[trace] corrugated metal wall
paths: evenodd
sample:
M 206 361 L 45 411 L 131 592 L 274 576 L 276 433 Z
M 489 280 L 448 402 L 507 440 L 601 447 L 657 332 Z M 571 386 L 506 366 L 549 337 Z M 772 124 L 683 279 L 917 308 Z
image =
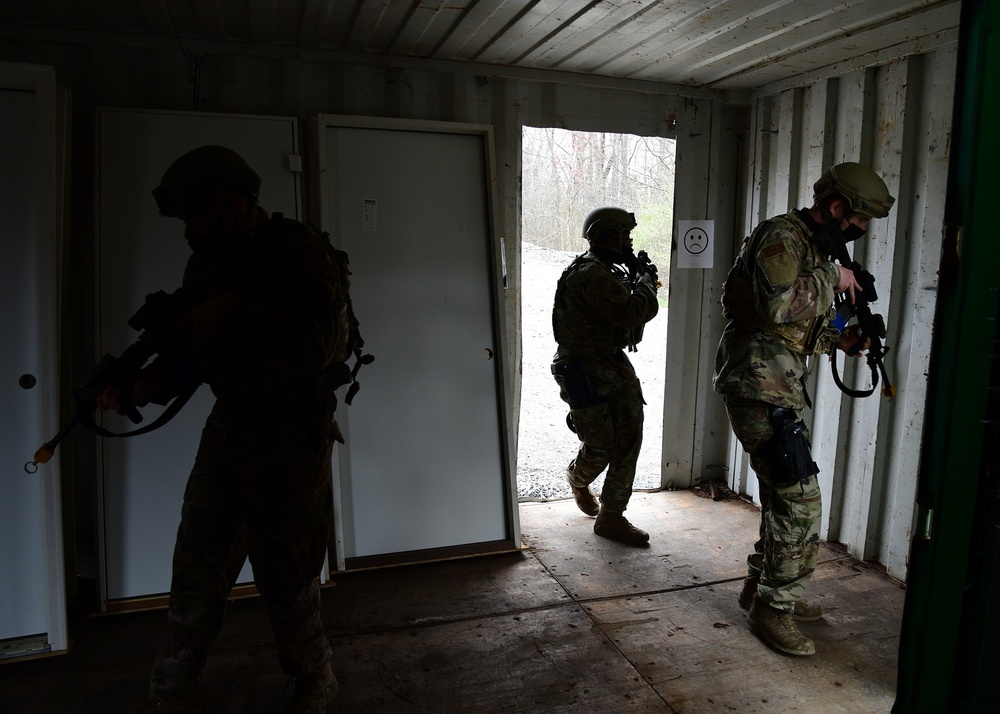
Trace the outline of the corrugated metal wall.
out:
M 812 430 L 814 457 L 820 467 L 824 506 L 822 538 L 845 544 L 853 555 L 883 564 L 891 575 L 904 580 L 914 513 L 914 499 L 924 416 L 926 377 L 941 246 L 956 54 L 952 47 L 797 88 L 758 91 L 754 96 L 748 136 L 750 162 L 744 175 L 749 191 L 739 236 L 747 234 L 761 219 L 812 204 L 811 186 L 827 166 L 843 161 L 861 161 L 882 175 L 897 201 L 887 219 L 873 221 L 868 235 L 851 246 L 856 259 L 874 275 L 879 298 L 872 308 L 885 316 L 891 351 L 885 361 L 899 394 L 892 400 L 876 394 L 863 400 L 843 396 L 832 380 L 828 357 L 818 357 L 811 385 L 814 407 L 804 415 Z M 756 498 L 756 483 L 734 438 L 729 439 L 730 486 Z M 870 373 L 861 361 L 860 369 L 847 368 L 845 383 L 858 389 L 869 384 Z M 844 359 L 838 363 L 844 375 Z
M 944 193 L 953 74 L 953 52 L 940 51 L 800 88 L 771 87 L 750 98 L 641 82 L 618 82 L 568 74 L 525 72 L 490 77 L 463 72 L 456 62 L 416 67 L 359 66 L 286 57 L 257 57 L 207 53 L 186 58 L 169 46 L 123 48 L 68 43 L 12 42 L 0 48 L 0 59 L 51 65 L 74 99 L 74 186 L 89 185 L 93 181 L 94 111 L 97 106 L 296 116 L 304 127 L 310 115 L 321 113 L 392 117 L 488 124 L 494 126 L 501 235 L 505 238 L 507 281 L 506 311 L 514 430 L 520 403 L 520 139 L 523 125 L 677 138 L 676 219 L 714 219 L 717 243 L 713 270 L 671 270 L 662 473 L 663 485 L 684 488 L 729 469 L 732 486 L 750 492 L 756 487 L 732 441 L 721 399 L 711 391 L 711 371 L 723 321 L 718 302 L 737 241 L 760 219 L 810 201 L 809 188 L 825 164 L 844 159 L 865 159 L 885 174 L 898 201 L 890 218 L 877 224 L 861 258 L 876 276 L 889 326 L 890 370 L 901 391 L 893 403 L 840 399 L 822 364 L 815 389 L 813 431 L 828 506 L 824 534 L 863 557 L 884 563 L 895 576 L 904 577 L 922 418 L 924 384 Z M 86 191 L 74 200 L 74 264 L 85 265 L 92 224 Z M 92 350 L 81 345 L 80 370 L 88 368 Z
M 71 90 L 75 107 L 75 185 L 87 185 L 93 180 L 93 114 L 97 107 L 182 110 L 299 117 L 300 126 L 308 126 L 308 116 L 319 113 L 448 121 L 493 125 L 497 158 L 499 223 L 505 245 L 507 278 L 506 307 L 513 423 L 516 433 L 520 388 L 520 159 L 522 126 L 559 127 L 573 130 L 623 132 L 651 136 L 678 137 L 681 164 L 685 156 L 698 159 L 687 162 L 694 176 L 678 199 L 704 208 L 709 182 L 708 146 L 721 92 L 676 88 L 648 82 L 618 81 L 567 74 L 527 71 L 487 76 L 464 71 L 455 62 L 409 67 L 346 64 L 277 57 L 257 57 L 206 53 L 185 57 L 173 47 L 157 43 L 147 48 L 53 43 L 11 43 L 0 48 L 0 58 L 55 66 L 58 79 Z M 77 206 L 79 224 L 75 239 L 82 241 L 91 230 L 86 207 Z

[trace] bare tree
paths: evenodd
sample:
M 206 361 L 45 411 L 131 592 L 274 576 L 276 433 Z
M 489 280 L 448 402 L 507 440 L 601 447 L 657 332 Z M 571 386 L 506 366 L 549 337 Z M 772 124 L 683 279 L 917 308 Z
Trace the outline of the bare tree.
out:
M 582 250 L 585 246 L 580 235 L 580 225 L 587 212 L 601 205 L 618 205 L 635 213 L 639 224 L 632 235 L 637 249 L 645 249 L 658 264 L 668 264 L 673 217 L 672 208 L 674 183 L 675 141 L 663 138 L 525 127 L 522 140 L 522 222 L 524 239 L 537 245 L 564 251 Z

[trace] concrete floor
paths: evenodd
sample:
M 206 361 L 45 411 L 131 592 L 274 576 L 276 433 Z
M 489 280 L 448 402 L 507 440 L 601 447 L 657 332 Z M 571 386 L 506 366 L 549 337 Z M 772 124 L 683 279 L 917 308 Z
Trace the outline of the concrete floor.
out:
M 335 586 L 323 589 L 324 619 L 342 689 L 331 712 L 674 712 L 686 714 L 744 712 L 889 713 L 894 698 L 897 652 L 904 594 L 900 584 L 824 543 L 809 597 L 824 606 L 824 619 L 800 627 L 816 641 L 818 654 L 805 659 L 773 652 L 750 632 L 736 600 L 744 572 L 744 557 L 756 534 L 758 510 L 740 501 L 716 501 L 685 491 L 635 494 L 627 516 L 651 534 L 651 547 L 637 550 L 595 537 L 592 522 L 569 501 L 521 504 L 519 511 L 525 549 L 521 552 L 337 575 Z M 143 689 L 154 651 L 164 629 L 162 611 L 85 618 L 74 633 L 75 645 L 65 656 L 0 665 L 0 713 L 127 712 Z M 278 666 L 266 619 L 258 598 L 234 601 L 203 676 L 201 712 L 278 712 L 287 683 Z

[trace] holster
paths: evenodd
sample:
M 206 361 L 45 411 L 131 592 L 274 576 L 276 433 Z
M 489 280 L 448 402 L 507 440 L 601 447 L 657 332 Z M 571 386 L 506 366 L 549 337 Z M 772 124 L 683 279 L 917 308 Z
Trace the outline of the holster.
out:
M 551 374 L 562 378 L 562 384 L 567 394 L 571 409 L 581 409 L 597 405 L 603 401 L 598 397 L 593 377 L 582 370 L 575 359 L 564 361 L 554 362 L 551 366 Z
M 773 438 L 760 449 L 761 455 L 770 466 L 772 473 L 772 485 L 779 488 L 786 487 L 805 480 L 820 472 L 817 464 L 812 460 L 809 443 L 805 433 L 805 424 L 799 419 L 793 410 L 779 407 L 769 407 L 769 418 L 774 434 Z

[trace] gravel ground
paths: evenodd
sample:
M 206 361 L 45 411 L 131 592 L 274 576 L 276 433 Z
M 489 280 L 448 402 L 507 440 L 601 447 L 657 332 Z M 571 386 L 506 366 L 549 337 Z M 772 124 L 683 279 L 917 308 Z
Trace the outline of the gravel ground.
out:
M 550 372 L 551 360 L 556 348 L 551 326 L 552 302 L 558 278 L 577 253 L 557 251 L 524 243 L 522 259 L 522 326 L 523 334 L 521 414 L 519 424 L 517 468 L 518 495 L 521 500 L 546 500 L 572 497 L 564 471 L 578 449 L 578 439 L 566 426 L 567 405 L 560 399 L 557 386 Z M 641 381 L 646 403 L 643 444 L 638 463 L 634 489 L 658 489 L 660 485 L 664 375 L 665 369 L 666 309 L 661 307 L 659 314 L 647 326 L 637 352 L 628 354 Z M 603 484 L 602 475 L 592 486 L 597 493 Z

